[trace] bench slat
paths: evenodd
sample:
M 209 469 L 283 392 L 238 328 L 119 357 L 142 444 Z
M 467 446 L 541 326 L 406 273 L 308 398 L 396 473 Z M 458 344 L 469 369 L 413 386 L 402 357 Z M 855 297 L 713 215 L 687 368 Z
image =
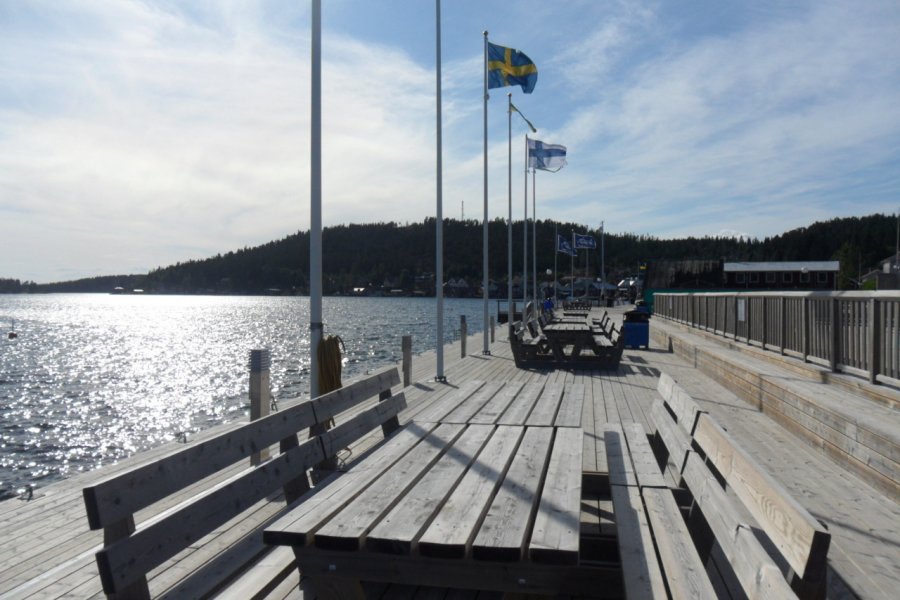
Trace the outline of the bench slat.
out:
M 404 393 L 399 393 L 380 402 L 371 408 L 338 425 L 334 428 L 319 436 L 326 457 L 333 457 L 342 449 L 394 416 L 407 407 Z
M 745 593 L 752 598 L 771 598 L 776 599 L 792 597 L 793 592 L 777 566 L 760 544 L 749 525 L 743 522 L 734 506 L 697 453 L 689 452 L 683 476 L 713 533 L 724 555 L 738 579 Z
M 132 535 L 104 547 L 96 556 L 104 591 L 110 594 L 125 587 L 178 552 L 262 499 L 324 458 L 319 439 L 312 439 L 283 454 L 217 486 L 208 492 L 164 513 Z
M 639 423 L 627 423 L 622 426 L 628 445 L 638 483 L 641 488 L 650 487 L 669 488 L 660 470 L 643 428 Z
M 567 466 L 574 464 L 582 465 L 582 431 L 577 428 L 566 427 L 557 429 L 540 503 L 529 546 L 530 559 L 536 562 L 547 562 L 547 557 L 562 558 L 561 564 L 578 564 L 580 523 L 578 517 L 580 511 L 582 480 L 580 468 L 577 472 Z
M 830 543 L 830 535 L 783 487 L 770 476 L 745 452 L 732 439 L 709 415 L 704 414 L 699 417 L 694 438 L 708 458 L 765 531 L 796 573 L 806 580 L 824 577 L 827 551 Z
M 656 431 L 662 440 L 668 453 L 668 462 L 678 475 L 683 471 L 687 454 L 690 450 L 690 439 L 685 431 L 676 425 L 661 401 L 657 400 L 651 408 L 651 417 L 656 427 Z
M 671 376 L 666 373 L 662 373 L 659 378 L 658 391 L 674 414 L 679 425 L 688 435 L 693 435 L 699 416 L 703 412 L 690 395 L 677 384 Z
M 245 425 L 216 437 L 186 448 L 153 462 L 142 465 L 84 488 L 83 495 L 90 528 L 99 529 L 125 519 L 134 513 L 260 450 L 294 433 L 315 423 L 312 409 L 309 403 L 302 403 Z
M 389 390 L 400 383 L 399 373 L 396 367 L 388 367 L 365 378 L 353 382 L 343 387 L 323 395 L 311 401 L 317 423 L 323 423 L 329 419 L 377 395 L 384 390 Z

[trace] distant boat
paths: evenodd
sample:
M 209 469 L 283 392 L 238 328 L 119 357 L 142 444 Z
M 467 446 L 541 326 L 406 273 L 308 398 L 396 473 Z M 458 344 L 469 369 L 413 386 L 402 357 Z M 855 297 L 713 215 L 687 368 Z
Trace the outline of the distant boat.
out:
M 117 286 L 112 290 L 111 294 L 117 295 L 126 293 L 126 291 L 123 287 L 119 286 Z
M 19 336 L 15 330 L 15 321 L 13 320 L 11 324 L 11 329 L 8 334 L 8 339 L 15 339 Z

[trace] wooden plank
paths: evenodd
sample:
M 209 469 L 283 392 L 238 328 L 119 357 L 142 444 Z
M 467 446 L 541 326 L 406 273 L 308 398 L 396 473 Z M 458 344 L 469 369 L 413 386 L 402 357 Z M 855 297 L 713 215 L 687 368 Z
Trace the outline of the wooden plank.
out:
M 266 543 L 299 546 L 310 543 L 313 534 L 334 514 L 351 501 L 375 479 L 424 439 L 433 427 L 414 424 L 402 429 L 364 460 L 358 463 L 345 473 L 329 477 L 295 503 L 290 511 L 265 531 L 263 536 Z
M 506 385 L 483 406 L 473 417 L 469 419 L 469 423 L 476 424 L 492 424 L 496 422 L 504 412 L 515 400 L 524 385 L 524 382 L 511 381 L 506 383 Z
M 505 476 L 523 434 L 523 427 L 501 426 L 497 428 L 476 461 L 466 473 L 419 540 L 418 547 L 420 553 L 425 555 L 462 558 L 467 555 L 479 525 L 490 507 L 490 500 Z
M 448 423 L 458 423 L 465 424 L 487 403 L 494 397 L 503 386 L 503 383 L 499 381 L 489 381 L 479 388 L 477 392 L 458 405 L 454 410 L 441 419 L 441 422 Z
M 440 559 L 416 556 L 403 556 L 375 553 L 329 551 L 301 548 L 297 552 L 302 571 L 312 576 L 347 573 L 355 576 L 364 581 L 385 581 L 398 580 L 410 585 L 422 585 L 453 588 L 468 588 L 482 590 L 506 590 L 510 592 L 558 597 L 568 595 L 589 596 L 593 598 L 622 598 L 621 572 L 617 564 L 605 564 L 581 566 L 540 565 L 526 562 L 508 563 L 480 562 L 476 572 L 471 562 Z
M 529 555 L 532 561 L 556 564 L 577 564 L 579 549 L 579 515 L 582 485 L 582 432 L 580 428 L 566 427 L 557 429 L 554 439 L 547 472 L 541 493 L 540 503 L 529 545 Z
M 656 552 L 651 532 L 640 493 L 637 486 L 612 485 L 610 489 L 615 519 L 622 574 L 626 597 L 639 599 L 652 598 L 667 599 L 667 594 L 660 566 L 656 558 Z
M 218 486 L 198 498 L 191 499 L 184 505 L 143 527 L 131 536 L 104 547 L 97 555 L 97 561 L 104 590 L 108 593 L 123 589 L 176 553 L 243 511 L 294 478 L 324 458 L 318 439 L 311 439 L 292 450 L 254 468 L 232 480 Z
M 673 599 L 690 598 L 714 598 L 716 595 L 670 490 L 666 488 L 647 487 L 641 489 L 641 493 L 653 533 L 667 585 Z
M 472 395 L 476 393 L 485 382 L 481 380 L 468 380 L 461 384 L 457 390 L 446 396 L 439 402 L 435 402 L 428 408 L 417 415 L 414 420 L 418 422 L 439 422 L 448 414 Z
M 83 496 L 90 529 L 99 529 L 116 522 L 215 472 L 315 423 L 313 411 L 307 402 L 248 423 L 237 429 L 173 452 L 169 455 L 84 487 Z
M 415 447 L 415 451 L 407 454 L 376 479 L 349 504 L 333 515 L 314 535 L 314 542 L 317 547 L 344 550 L 358 550 L 362 547 L 363 537 L 377 522 L 381 516 L 388 511 L 400 500 L 407 489 L 411 488 L 439 457 L 447 447 L 451 445 L 464 428 L 462 424 L 442 424 L 429 434 Z
M 702 411 L 690 395 L 667 374 L 664 373 L 660 375 L 660 381 L 658 390 L 665 400 L 669 408 L 674 414 L 679 425 L 683 429 L 691 436 L 694 432 L 699 415 Z
M 684 477 L 693 496 L 717 540 L 722 552 L 739 580 L 744 591 L 750 598 L 789 598 L 794 593 L 778 568 L 756 538 L 750 525 L 742 520 L 738 512 L 718 483 L 695 452 L 690 452 L 685 466 Z
M 703 414 L 699 419 L 694 438 L 706 455 L 767 534 L 794 570 L 804 578 L 808 575 L 812 578 L 824 577 L 825 561 L 831 536 L 784 488 L 767 473 L 708 415 Z
M 553 430 L 548 427 L 528 427 L 500 488 L 489 509 L 472 545 L 473 558 L 494 561 L 518 561 L 523 559 L 524 549 L 529 537 L 537 505 L 539 487 L 547 465 Z
M 583 406 L 585 398 L 585 385 L 579 383 L 565 386 L 561 404 L 554 423 L 555 427 L 581 427 L 582 419 Z
M 545 387 L 533 410 L 526 421 L 526 425 L 531 426 L 552 426 L 556 417 L 562 397 L 564 388 L 562 384 L 556 383 L 548 383 Z
M 690 439 L 687 433 L 675 423 L 661 401 L 656 401 L 651 410 L 651 416 L 656 427 L 656 432 L 663 442 L 668 453 L 667 461 L 676 474 L 680 474 L 683 470 L 687 454 L 690 450 Z
M 373 529 L 366 537 L 366 549 L 374 551 L 407 554 L 411 553 L 420 534 L 429 523 L 433 514 L 442 506 L 444 500 L 460 480 L 467 470 L 477 459 L 485 443 L 493 431 L 492 427 L 484 425 L 470 425 L 454 444 L 429 471 Z
M 328 431 L 318 436 L 323 448 L 325 457 L 335 456 L 338 452 L 370 431 L 395 416 L 406 406 L 405 396 L 402 392 L 376 404 L 372 407 L 358 414 Z
M 497 423 L 503 425 L 524 425 L 543 389 L 544 383 L 540 381 L 526 383 L 521 391 L 514 401 L 498 420 Z
M 622 426 L 627 441 L 629 454 L 634 465 L 634 471 L 640 488 L 649 487 L 658 487 L 668 489 L 668 485 L 659 469 L 656 459 L 643 428 L 639 423 L 627 423 Z
M 609 473 L 610 485 L 637 485 L 637 481 L 628 451 L 627 444 L 621 425 L 615 424 L 608 424 L 604 426 L 603 434 Z
M 311 402 L 317 422 L 322 423 L 357 405 L 362 402 L 378 395 L 382 392 L 400 384 L 400 376 L 396 367 L 388 367 L 359 380 L 353 382 L 338 389 L 315 398 Z

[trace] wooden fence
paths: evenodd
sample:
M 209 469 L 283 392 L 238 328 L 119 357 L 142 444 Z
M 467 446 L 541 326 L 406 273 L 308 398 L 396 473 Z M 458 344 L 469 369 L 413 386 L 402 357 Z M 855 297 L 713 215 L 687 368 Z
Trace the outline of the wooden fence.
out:
M 874 292 L 690 293 L 686 294 L 656 293 L 654 301 L 654 314 L 722 336 L 826 366 L 832 369 L 866 377 L 873 383 L 900 384 L 900 292 Z

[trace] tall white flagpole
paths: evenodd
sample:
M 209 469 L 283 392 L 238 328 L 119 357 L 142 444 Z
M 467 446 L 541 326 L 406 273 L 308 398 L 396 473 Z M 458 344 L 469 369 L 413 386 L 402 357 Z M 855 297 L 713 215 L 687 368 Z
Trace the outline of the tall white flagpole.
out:
M 554 233 L 554 284 L 553 293 L 554 303 L 558 302 L 557 292 L 558 288 L 558 255 L 559 251 L 558 234 L 558 223 L 555 222 Z
M 507 316 L 507 328 L 511 339 L 513 332 L 513 317 L 514 313 L 513 308 L 512 275 L 513 271 L 512 260 L 513 252 L 512 235 L 513 231 L 512 226 L 512 192 L 511 187 L 512 169 L 511 165 L 512 155 L 511 128 L 512 113 L 511 92 L 508 95 L 508 293 Z
M 604 223 L 602 220 L 600 229 L 601 237 L 601 267 L 602 289 L 601 298 L 606 301 L 607 289 L 607 285 L 605 267 L 605 230 Z
M 317 351 L 323 335 L 322 312 L 322 228 L 321 201 L 322 178 L 321 135 L 321 0 L 313 0 L 312 5 L 311 68 L 311 128 L 310 173 L 311 189 L 310 197 L 311 209 L 310 240 L 310 329 L 311 337 L 310 346 L 311 364 L 310 385 L 310 397 L 315 399 L 319 394 L 318 360 Z
M 488 255 L 488 143 L 487 139 L 488 131 L 488 31 L 484 30 L 483 34 L 484 40 L 484 95 L 483 118 L 484 127 L 483 134 L 484 188 L 483 254 L 483 355 L 490 355 L 489 342 L 488 310 L 489 286 L 488 270 L 489 266 Z
M 441 0 L 436 0 L 435 4 L 436 10 L 436 276 L 435 280 L 436 304 L 436 381 L 442 382 L 447 380 L 444 374 L 444 353 L 443 282 L 443 228 L 442 205 L 442 101 L 441 38 Z
M 570 260 L 571 278 L 572 276 L 571 285 L 571 294 L 570 294 L 573 299 L 576 298 L 575 293 L 575 286 L 574 267 L 574 256 L 577 255 L 577 250 L 575 244 L 575 233 L 573 229 L 572 236 L 572 247 L 574 254 L 570 256 Z
M 523 239 L 523 271 L 522 286 L 523 310 L 522 317 L 523 323 L 527 321 L 528 317 L 525 313 L 528 297 L 527 291 L 528 283 L 527 271 L 528 241 L 528 199 L 527 195 L 528 185 L 528 137 L 526 133 L 525 140 L 525 158 L 524 181 L 524 211 L 523 228 L 524 232 Z
M 532 263 L 533 267 L 532 278 L 533 292 L 532 296 L 534 309 L 537 310 L 537 287 L 538 285 L 536 273 L 536 214 L 535 185 L 536 169 L 532 169 Z

